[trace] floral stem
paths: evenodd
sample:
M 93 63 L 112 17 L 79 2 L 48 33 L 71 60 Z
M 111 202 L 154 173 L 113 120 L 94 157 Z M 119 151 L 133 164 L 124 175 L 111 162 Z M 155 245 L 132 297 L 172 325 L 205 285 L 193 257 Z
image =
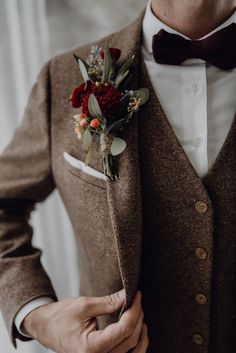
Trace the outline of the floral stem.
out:
M 108 179 L 113 181 L 119 178 L 118 173 L 118 167 L 116 159 L 113 155 L 109 153 L 105 153 L 103 156 L 103 165 L 104 173 L 107 177 Z

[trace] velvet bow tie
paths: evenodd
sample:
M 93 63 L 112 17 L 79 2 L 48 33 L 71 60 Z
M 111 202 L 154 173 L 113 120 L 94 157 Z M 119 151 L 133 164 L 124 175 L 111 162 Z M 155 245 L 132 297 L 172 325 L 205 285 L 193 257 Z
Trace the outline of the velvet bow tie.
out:
M 232 22 L 232 24 L 216 32 L 204 39 L 200 40 L 187 40 L 180 35 L 172 34 L 162 29 L 157 34 L 153 36 L 152 46 L 153 50 L 153 55 L 156 62 L 162 64 L 175 65 L 179 65 L 187 59 L 192 58 L 199 58 L 222 70 L 230 70 L 236 68 L 236 24 Z

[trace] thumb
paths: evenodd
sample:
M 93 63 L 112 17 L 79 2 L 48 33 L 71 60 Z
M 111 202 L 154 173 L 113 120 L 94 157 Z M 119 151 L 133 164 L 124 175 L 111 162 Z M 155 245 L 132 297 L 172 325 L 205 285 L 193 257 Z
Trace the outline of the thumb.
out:
M 115 312 L 119 310 L 122 306 L 125 301 L 125 290 L 123 289 L 119 291 L 102 297 L 88 297 L 86 298 L 87 302 L 84 309 L 84 314 L 89 318 L 107 314 L 110 314 Z

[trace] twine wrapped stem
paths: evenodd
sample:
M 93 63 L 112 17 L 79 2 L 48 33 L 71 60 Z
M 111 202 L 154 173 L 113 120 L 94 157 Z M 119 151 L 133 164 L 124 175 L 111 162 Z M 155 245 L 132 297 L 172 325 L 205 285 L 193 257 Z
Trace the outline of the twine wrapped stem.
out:
M 106 135 L 102 134 L 100 136 L 100 142 L 101 150 L 103 157 L 103 161 L 102 159 L 103 165 L 104 173 L 107 177 L 109 180 L 113 180 L 118 179 L 118 168 L 117 163 L 115 158 L 111 153 L 111 147 L 113 139 L 113 137 L 110 133 Z

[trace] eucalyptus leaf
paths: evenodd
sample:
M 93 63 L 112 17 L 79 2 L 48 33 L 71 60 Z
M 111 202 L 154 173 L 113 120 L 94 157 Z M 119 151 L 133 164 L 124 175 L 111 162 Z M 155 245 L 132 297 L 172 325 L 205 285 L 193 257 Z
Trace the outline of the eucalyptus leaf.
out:
M 112 60 L 110 50 L 108 44 L 108 42 L 107 41 L 105 45 L 104 56 L 104 67 L 103 78 L 103 82 L 106 82 L 109 78 L 112 66 Z
M 126 147 L 126 142 L 122 139 L 118 137 L 114 137 L 113 140 L 113 141 L 111 145 L 111 154 L 114 156 L 118 155 L 122 153 Z
M 122 125 L 125 121 L 127 119 L 123 119 L 123 118 L 119 120 L 114 122 L 106 127 L 106 128 L 104 132 L 105 136 L 106 135 L 111 132 L 113 133 L 119 130 Z
M 115 63 L 113 59 L 111 65 L 111 66 L 108 79 L 110 81 L 114 81 L 115 75 Z
M 146 103 L 149 99 L 150 95 L 149 89 L 145 88 L 142 88 L 136 91 L 134 91 L 134 93 L 135 97 L 140 98 L 141 98 L 140 105 L 142 105 Z
M 129 90 L 130 86 L 131 87 L 133 83 L 132 81 L 134 76 L 134 74 L 132 70 L 127 77 L 126 78 L 126 79 L 121 82 L 119 86 L 119 91 L 121 92 L 125 92 L 123 91 Z
M 82 61 L 88 71 L 89 66 L 86 61 L 85 61 L 77 55 L 75 54 L 73 54 L 74 57 L 77 63 L 79 64 L 79 61 Z
M 86 165 L 90 164 L 92 158 L 93 146 L 93 141 L 92 141 L 89 149 L 86 155 L 85 163 Z
M 90 80 L 87 69 L 83 61 L 79 59 L 79 65 L 81 73 L 82 76 L 85 82 L 89 80 Z
M 119 80 L 120 82 L 120 78 L 124 75 L 127 70 L 129 70 L 129 69 L 133 63 L 135 58 L 134 54 L 130 59 L 128 59 L 120 69 L 117 75 L 115 82 L 115 85 Z
M 88 151 L 91 145 L 92 141 L 92 137 L 91 133 L 88 128 L 86 129 L 85 130 L 83 134 L 83 146 L 84 150 Z
M 115 83 L 115 87 L 117 90 L 119 86 L 122 82 L 127 77 L 129 73 L 129 71 L 128 69 L 125 73 L 121 74 L 120 75 L 117 80 L 117 78 L 116 77 Z
M 109 153 L 110 154 L 105 154 L 103 157 L 103 165 L 104 173 L 109 180 L 113 181 L 117 179 L 119 179 L 118 169 L 118 165 L 115 157 Z
M 94 94 L 90 94 L 88 102 L 88 106 L 89 112 L 90 113 L 92 117 L 98 117 L 102 116 L 102 113 L 98 102 Z

